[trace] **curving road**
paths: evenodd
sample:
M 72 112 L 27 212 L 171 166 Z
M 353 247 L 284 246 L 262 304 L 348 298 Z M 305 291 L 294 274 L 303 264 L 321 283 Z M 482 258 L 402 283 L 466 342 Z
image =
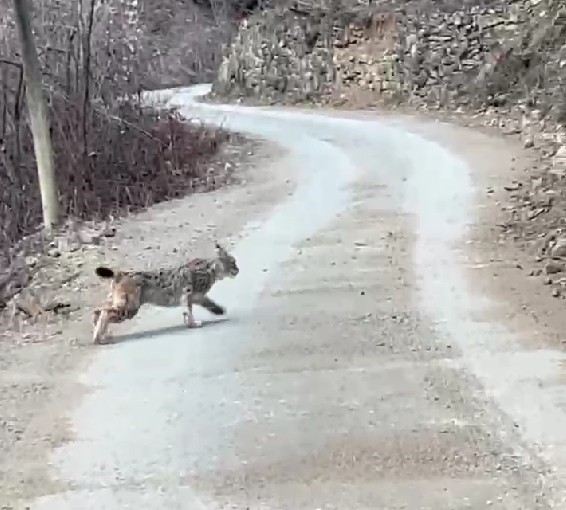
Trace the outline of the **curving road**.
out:
M 500 325 L 472 320 L 489 304 L 472 293 L 466 275 L 465 229 L 473 219 L 476 195 L 468 166 L 441 146 L 414 133 L 400 121 L 268 109 L 196 104 L 194 98 L 207 90 L 199 87 L 169 93 L 170 103 L 182 105 L 184 113 L 277 142 L 288 149 L 289 170 L 297 180 L 297 189 L 260 224 L 251 225 L 236 252 L 242 271 L 236 280 L 221 283 L 212 293 L 229 308 L 230 320 L 200 330 L 167 332 L 153 338 L 101 348 L 83 381 L 91 390 L 73 416 L 76 440 L 55 451 L 53 461 L 68 490 L 33 502 L 32 510 L 205 509 L 299 510 L 424 509 L 438 510 L 566 508 L 562 483 L 566 469 L 566 420 L 557 389 L 541 383 L 550 378 L 557 353 L 524 351 Z M 174 321 L 179 311 L 165 311 L 141 317 L 151 330 Z

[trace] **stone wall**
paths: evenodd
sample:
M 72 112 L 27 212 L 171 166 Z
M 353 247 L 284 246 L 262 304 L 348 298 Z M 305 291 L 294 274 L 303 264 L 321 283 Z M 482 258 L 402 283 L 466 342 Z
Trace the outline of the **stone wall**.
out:
M 299 5 L 290 0 L 285 5 L 260 11 L 244 22 L 230 47 L 226 51 L 211 95 L 222 98 L 245 98 L 262 103 L 294 103 L 299 102 L 345 104 L 362 107 L 394 102 L 423 108 L 485 113 L 486 122 L 513 126 L 522 133 L 526 145 L 543 146 L 550 153 L 562 143 L 561 126 L 566 123 L 566 3 L 561 0 L 473 0 L 453 2 L 449 0 L 417 0 L 380 2 L 378 7 L 355 0 L 341 0 L 340 7 L 329 14 L 333 0 L 320 0 L 319 10 Z
M 244 22 L 230 47 L 226 50 L 214 88 L 214 95 L 225 97 L 246 97 L 262 102 L 349 102 L 354 95 L 369 104 L 394 101 L 449 109 L 495 107 L 508 109 L 520 104 L 553 109 L 553 118 L 566 118 L 566 82 L 566 45 L 559 43 L 566 38 L 566 5 L 560 0 L 484 0 L 454 2 L 413 0 L 365 5 L 361 0 L 342 0 L 338 11 L 329 17 L 329 0 L 324 8 L 293 7 L 294 3 L 261 11 Z
M 350 92 L 363 95 L 369 103 L 395 99 L 441 106 L 467 104 L 472 86 L 481 86 L 486 74 L 510 33 L 517 33 L 517 17 L 513 15 L 513 4 L 499 0 L 483 2 L 481 7 L 473 4 L 455 10 L 448 5 L 437 2 L 424 3 L 420 1 L 404 2 L 401 9 L 394 5 L 374 7 L 344 2 L 332 20 L 332 30 L 328 30 L 329 10 L 294 10 L 287 8 L 272 9 L 258 13 L 243 24 L 235 40 L 227 51 L 214 87 L 214 94 L 226 97 L 249 97 L 265 102 L 348 100 Z
M 296 12 L 285 8 L 274 8 L 262 12 L 243 21 L 238 32 L 224 58 L 219 70 L 218 77 L 213 86 L 213 95 L 224 97 L 253 97 L 266 103 L 283 101 L 294 102 L 315 100 L 331 88 L 333 69 L 331 47 L 321 35 L 321 28 L 325 22 L 324 15 L 321 11 L 312 10 L 307 13 Z
M 479 99 L 489 101 L 490 90 L 486 85 L 486 75 L 502 50 L 503 43 L 509 34 L 516 32 L 516 23 L 509 15 L 508 7 L 500 2 L 492 2 L 491 6 L 473 6 L 453 12 L 434 11 L 427 13 L 416 11 L 407 11 L 398 16 L 396 53 L 403 96 L 412 102 L 421 102 L 442 107 L 455 107 L 468 104 Z

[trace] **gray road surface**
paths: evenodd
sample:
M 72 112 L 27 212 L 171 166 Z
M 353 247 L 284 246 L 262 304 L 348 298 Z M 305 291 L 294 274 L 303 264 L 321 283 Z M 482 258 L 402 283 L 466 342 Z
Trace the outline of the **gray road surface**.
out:
M 550 352 L 523 352 L 503 328 L 471 320 L 489 302 L 471 294 L 463 269 L 466 263 L 464 233 L 473 213 L 474 191 L 468 167 L 440 146 L 411 134 L 397 121 L 327 118 L 318 114 L 193 104 L 193 99 L 203 88 L 175 92 L 171 102 L 186 105 L 185 112 L 278 142 L 290 150 L 290 170 L 298 180 L 298 190 L 261 223 L 250 225 L 236 252 L 242 270 L 239 277 L 215 287 L 212 294 L 228 307 L 230 320 L 189 332 L 179 327 L 179 310 L 148 310 L 141 319 L 156 335 L 101 348 L 83 381 L 91 390 L 73 416 L 77 439 L 56 451 L 53 460 L 60 478 L 69 484 L 70 490 L 32 503 L 33 510 L 204 509 L 300 510 L 425 509 L 433 510 L 566 508 L 561 480 L 566 472 L 566 424 L 560 387 L 551 385 L 558 354 Z

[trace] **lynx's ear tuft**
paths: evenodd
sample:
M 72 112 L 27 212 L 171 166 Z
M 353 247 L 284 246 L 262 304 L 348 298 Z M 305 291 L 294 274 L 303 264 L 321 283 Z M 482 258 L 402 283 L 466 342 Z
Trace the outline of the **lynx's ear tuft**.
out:
M 115 276 L 115 272 L 111 269 L 106 267 L 97 267 L 95 271 L 96 275 L 102 278 L 112 278 Z

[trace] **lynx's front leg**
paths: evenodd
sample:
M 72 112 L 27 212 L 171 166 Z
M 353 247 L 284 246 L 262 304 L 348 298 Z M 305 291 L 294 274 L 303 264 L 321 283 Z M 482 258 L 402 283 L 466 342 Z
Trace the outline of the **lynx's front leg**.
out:
M 195 303 L 200 305 L 211 313 L 215 315 L 226 315 L 226 309 L 205 295 L 192 299 Z
M 184 321 L 185 325 L 189 328 L 197 328 L 203 325 L 202 324 L 201 321 L 197 321 L 194 317 L 193 312 L 193 295 L 191 291 L 187 290 L 184 294 L 184 304 L 188 310 L 183 313 Z

